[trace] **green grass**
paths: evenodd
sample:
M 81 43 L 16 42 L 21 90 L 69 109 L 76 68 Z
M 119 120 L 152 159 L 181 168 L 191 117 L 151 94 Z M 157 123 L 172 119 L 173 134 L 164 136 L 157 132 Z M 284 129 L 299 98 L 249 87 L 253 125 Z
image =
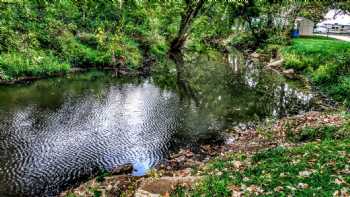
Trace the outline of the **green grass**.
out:
M 328 140 L 321 142 L 316 142 L 308 143 L 300 147 L 289 148 L 279 147 L 260 152 L 250 157 L 238 154 L 230 155 L 210 163 L 205 170 L 205 179 L 191 191 L 185 191 L 190 196 L 231 196 L 233 192 L 240 192 L 246 196 L 286 196 L 290 195 L 295 196 L 332 196 L 335 192 L 340 191 L 348 190 L 350 185 L 349 167 L 350 161 L 350 139 L 342 140 Z M 173 196 L 182 196 L 180 194 L 185 192 L 177 189 Z
M 324 37 L 312 37 L 308 38 L 302 38 L 294 39 L 291 46 L 287 47 L 282 50 L 282 54 L 285 60 L 284 66 L 287 68 L 292 68 L 310 77 L 315 84 L 321 88 L 321 90 L 328 94 L 338 101 L 343 102 L 348 106 L 350 106 L 350 89 L 349 91 L 350 83 L 350 42 L 341 41 Z
M 17 77 L 26 76 L 47 76 L 55 73 L 62 72 L 66 72 L 70 69 L 70 65 L 67 63 L 59 61 L 55 56 L 48 52 L 31 50 L 27 50 L 26 52 L 14 52 L 4 53 L 0 55 L 0 78 L 4 80 L 9 80 Z
M 349 119 L 346 119 L 346 123 L 345 123 L 341 126 L 340 127 L 332 125 L 325 125 L 317 127 L 305 127 L 298 132 L 292 131 L 287 131 L 286 135 L 288 140 L 295 143 L 312 141 L 319 140 L 327 140 L 342 139 L 346 138 L 350 136 L 350 124 Z
M 236 196 L 239 194 L 245 196 L 331 196 L 336 193 L 339 194 L 350 193 L 350 122 L 347 121 L 339 127 L 329 126 L 321 126 L 318 128 L 310 128 L 306 127 L 298 133 L 287 134 L 288 139 L 294 142 L 303 143 L 293 147 L 285 147 L 281 146 L 261 151 L 254 154 L 238 153 L 228 154 L 219 157 L 198 170 L 199 174 L 204 177 L 202 181 L 191 189 L 179 187 L 172 192 L 172 196 L 229 196 Z

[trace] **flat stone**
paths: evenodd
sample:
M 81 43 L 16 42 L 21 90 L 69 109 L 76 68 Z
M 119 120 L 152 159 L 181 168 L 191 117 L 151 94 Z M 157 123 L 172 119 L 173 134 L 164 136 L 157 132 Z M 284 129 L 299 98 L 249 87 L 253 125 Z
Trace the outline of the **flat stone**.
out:
M 133 168 L 132 164 L 125 164 L 125 165 L 114 167 L 111 172 L 112 175 L 129 174 L 132 172 Z
M 284 73 L 282 74 L 289 78 L 291 79 L 295 78 L 295 73 L 294 69 L 289 69 L 285 70 L 281 73 Z
M 255 52 L 250 55 L 250 56 L 254 58 L 259 58 L 261 55 L 259 53 Z
M 274 61 L 268 64 L 267 67 L 276 68 L 277 67 L 281 67 L 283 64 L 284 60 L 283 59 L 279 59 L 281 60 Z
M 136 190 L 135 195 L 135 197 L 156 197 L 164 195 L 171 192 L 172 191 L 179 185 L 184 186 L 191 187 L 193 184 L 201 179 L 201 177 L 189 176 L 185 177 L 162 177 L 158 179 L 146 179 L 141 183 L 140 187 Z

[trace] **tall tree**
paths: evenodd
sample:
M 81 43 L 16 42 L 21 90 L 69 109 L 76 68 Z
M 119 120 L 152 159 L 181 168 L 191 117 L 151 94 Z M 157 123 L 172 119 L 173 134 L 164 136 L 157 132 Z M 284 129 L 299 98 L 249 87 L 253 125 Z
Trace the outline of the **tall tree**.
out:
M 185 10 L 181 17 L 181 20 L 179 29 L 177 35 L 173 41 L 171 42 L 170 51 L 171 52 L 177 52 L 181 51 L 188 36 L 188 33 L 195 19 L 199 14 L 205 3 L 205 0 L 186 0 L 185 2 L 186 6 Z

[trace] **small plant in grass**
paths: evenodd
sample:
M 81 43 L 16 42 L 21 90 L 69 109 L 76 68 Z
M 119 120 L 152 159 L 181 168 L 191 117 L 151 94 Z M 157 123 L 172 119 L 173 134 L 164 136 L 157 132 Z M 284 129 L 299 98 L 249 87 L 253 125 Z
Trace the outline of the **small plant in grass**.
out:
M 88 189 L 91 194 L 92 192 L 93 197 L 101 197 L 102 196 L 102 192 L 98 190 L 95 188 L 90 188 Z
M 105 170 L 100 170 L 96 178 L 96 181 L 99 182 L 103 182 L 105 179 L 105 177 L 112 175 L 110 174 L 111 173 Z
M 70 193 L 67 194 L 66 197 L 77 197 L 75 194 L 70 192 Z

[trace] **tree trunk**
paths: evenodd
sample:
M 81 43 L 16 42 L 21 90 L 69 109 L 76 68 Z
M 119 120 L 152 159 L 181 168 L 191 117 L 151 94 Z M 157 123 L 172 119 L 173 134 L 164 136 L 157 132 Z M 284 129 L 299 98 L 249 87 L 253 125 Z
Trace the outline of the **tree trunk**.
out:
M 171 43 L 170 53 L 171 52 L 180 52 L 184 45 L 186 41 L 188 32 L 194 20 L 197 16 L 199 13 L 205 2 L 205 0 L 200 0 L 196 3 L 190 2 L 187 6 L 186 12 L 182 15 L 181 20 L 180 27 L 177 36 Z

